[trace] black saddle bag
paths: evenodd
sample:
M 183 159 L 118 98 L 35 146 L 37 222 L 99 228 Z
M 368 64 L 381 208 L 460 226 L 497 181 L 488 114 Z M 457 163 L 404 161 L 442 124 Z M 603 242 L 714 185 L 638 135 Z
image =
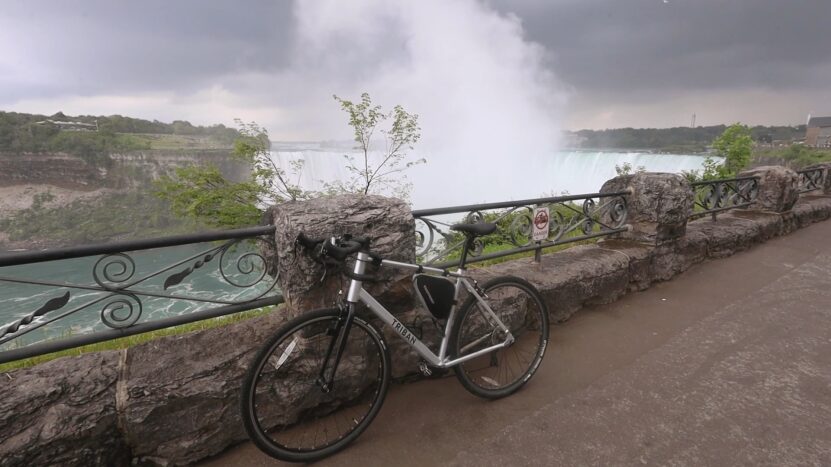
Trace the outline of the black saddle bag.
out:
M 455 290 L 455 286 L 453 282 L 443 277 L 424 274 L 416 274 L 413 279 L 414 286 L 422 303 L 431 313 L 435 318 L 443 320 L 447 318 L 454 303 Z

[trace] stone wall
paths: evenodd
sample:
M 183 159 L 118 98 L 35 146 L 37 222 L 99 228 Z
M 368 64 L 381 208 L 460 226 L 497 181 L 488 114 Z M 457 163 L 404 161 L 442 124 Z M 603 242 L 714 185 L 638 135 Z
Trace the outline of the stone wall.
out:
M 279 312 L 229 326 L 156 340 L 121 351 L 70 357 L 0 376 L 4 396 L 0 401 L 0 466 L 54 463 L 65 465 L 127 465 L 131 462 L 180 465 L 198 461 L 245 439 L 238 411 L 239 391 L 243 374 L 259 345 L 287 319 L 288 314 Z M 474 271 L 481 278 L 510 273 L 527 279 L 538 287 L 546 299 L 554 322 L 565 321 L 583 306 L 613 302 L 628 292 L 645 289 L 655 282 L 668 280 L 706 259 L 723 258 L 771 238 L 831 217 L 831 198 L 820 191 L 801 196 L 792 208 L 777 212 L 758 208 L 720 213 L 716 222 L 706 219 L 689 222 L 678 213 L 690 211 L 692 191 L 675 176 L 642 174 L 612 180 L 603 188 L 612 191 L 629 188 L 640 200 L 629 203 L 631 228 L 625 235 L 543 256 L 540 264 L 527 259 L 509 261 Z M 351 201 L 347 198 L 279 208 L 271 212 L 271 219 L 278 227 L 278 249 L 282 275 L 292 274 L 291 235 L 279 239 L 281 229 L 319 234 L 330 232 L 379 235 L 374 228 L 395 229 L 400 240 L 378 245 L 387 254 L 412 259 L 412 221 L 401 202 L 370 197 Z M 405 322 L 414 322 L 427 313 L 411 307 L 414 302 L 405 298 L 407 280 L 390 276 L 379 292 L 400 299 L 397 314 Z M 390 333 L 394 373 L 401 378 L 415 372 L 417 358 Z M 316 274 L 294 275 L 283 287 L 299 287 L 310 282 Z M 295 306 L 326 305 L 317 298 L 294 298 Z M 774 196 L 768 199 L 787 201 L 787 196 Z M 650 216 L 648 209 L 654 209 L 661 215 Z

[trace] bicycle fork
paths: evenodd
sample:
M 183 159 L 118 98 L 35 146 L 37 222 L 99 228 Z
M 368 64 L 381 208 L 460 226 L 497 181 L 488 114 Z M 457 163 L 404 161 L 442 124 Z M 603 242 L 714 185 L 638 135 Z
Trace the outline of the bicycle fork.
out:
M 322 365 L 316 383 L 324 393 L 329 393 L 333 388 L 334 377 L 345 349 L 352 323 L 354 319 L 355 305 L 348 302 L 341 306 L 341 314 L 334 329 L 331 329 L 327 332 L 334 337 L 330 342 Z M 334 361 L 332 362 L 331 369 L 327 377 L 327 370 L 334 351 Z M 346 308 L 345 318 L 343 306 Z

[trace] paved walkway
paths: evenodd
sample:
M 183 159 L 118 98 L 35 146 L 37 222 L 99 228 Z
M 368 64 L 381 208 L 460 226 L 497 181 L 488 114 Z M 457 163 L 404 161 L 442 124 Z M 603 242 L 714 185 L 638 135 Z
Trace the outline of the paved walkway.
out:
M 467 393 L 453 377 L 394 387 L 375 422 L 352 446 L 320 464 L 327 465 L 753 465 L 831 465 L 831 222 L 823 222 L 731 257 L 698 265 L 674 280 L 610 304 L 581 311 L 570 322 L 552 327 L 552 342 L 541 369 L 525 389 L 506 399 L 488 403 Z M 212 466 L 280 465 L 246 443 L 207 463 Z

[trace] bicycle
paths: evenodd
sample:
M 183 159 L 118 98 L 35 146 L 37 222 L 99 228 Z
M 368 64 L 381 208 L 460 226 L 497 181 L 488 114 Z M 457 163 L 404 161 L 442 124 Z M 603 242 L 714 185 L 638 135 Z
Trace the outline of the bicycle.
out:
M 534 375 L 544 357 L 549 335 L 548 310 L 538 290 L 525 280 L 510 276 L 496 277 L 480 286 L 465 271 L 467 255 L 476 238 L 495 232 L 496 224 L 482 222 L 473 224 L 458 224 L 450 227 L 466 236 L 458 269 L 454 271 L 384 259 L 369 250 L 369 239 L 345 235 L 328 239 L 312 239 L 301 233 L 295 241 L 317 260 L 342 265 L 353 255 L 357 254 L 353 269 L 344 269 L 343 274 L 351 279 L 346 299 L 333 308 L 317 310 L 300 316 L 283 325 L 259 351 L 245 377 L 241 400 L 242 417 L 246 431 L 259 449 L 277 459 L 294 462 L 312 462 L 336 453 L 355 439 L 367 428 L 382 406 L 390 381 L 390 360 L 387 343 L 373 323 L 356 313 L 357 304 L 363 303 L 374 317 L 392 328 L 423 359 L 419 369 L 428 374 L 431 368 L 452 368 L 465 389 L 482 398 L 495 399 L 515 393 Z M 433 316 L 441 335 L 438 354 L 433 353 L 421 340 L 363 288 L 363 283 L 376 278 L 366 270 L 369 264 L 415 271 L 413 281 L 419 298 Z M 469 294 L 460 307 L 456 305 L 464 290 Z

